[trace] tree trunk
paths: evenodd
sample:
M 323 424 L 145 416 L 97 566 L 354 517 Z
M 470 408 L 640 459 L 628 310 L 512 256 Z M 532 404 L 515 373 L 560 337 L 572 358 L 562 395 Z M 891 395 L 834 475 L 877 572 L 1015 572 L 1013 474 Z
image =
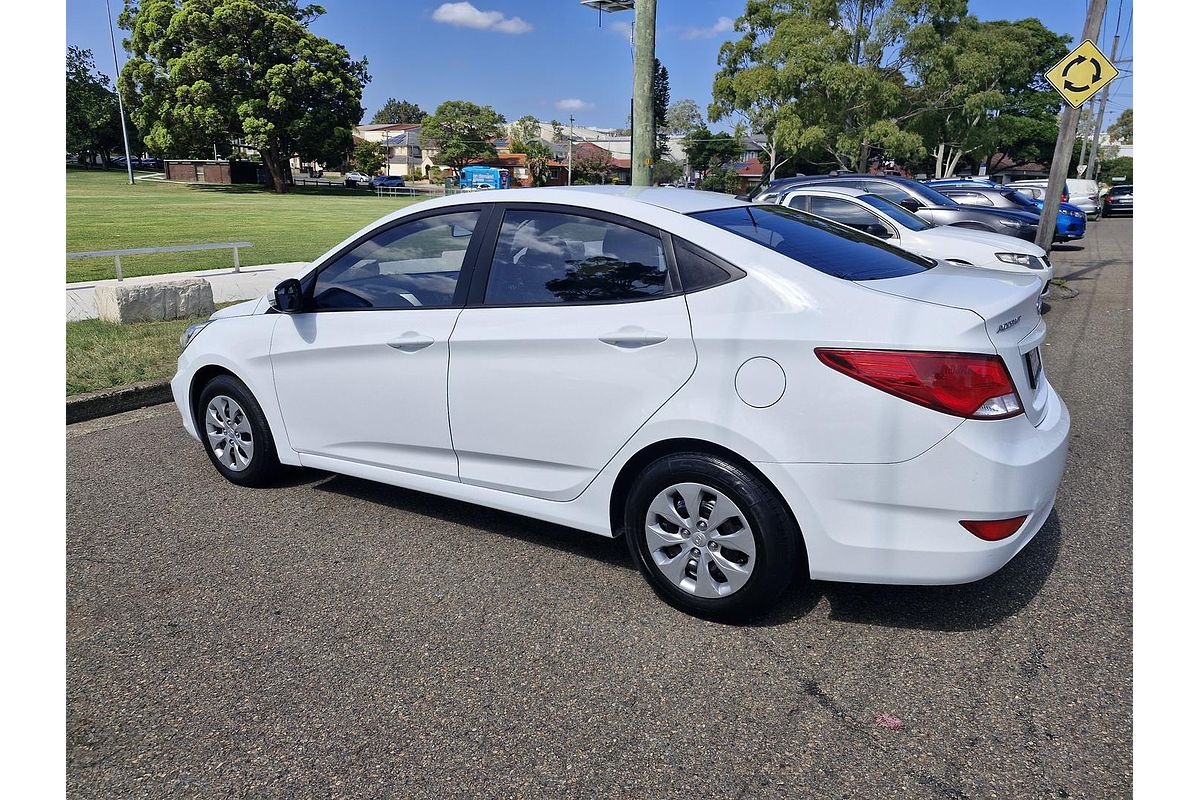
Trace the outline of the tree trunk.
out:
M 264 165 L 271 179 L 272 185 L 272 192 L 280 194 L 287 193 L 289 189 L 283 170 L 278 157 L 272 152 L 268 150 L 260 150 Z
M 869 157 L 869 143 L 864 139 L 861 144 L 857 171 L 864 174 L 867 170 L 867 165 Z
M 934 154 L 935 161 L 934 168 L 934 175 L 935 179 L 940 179 L 944 177 L 943 166 L 943 157 L 945 149 L 945 143 L 940 141 Z

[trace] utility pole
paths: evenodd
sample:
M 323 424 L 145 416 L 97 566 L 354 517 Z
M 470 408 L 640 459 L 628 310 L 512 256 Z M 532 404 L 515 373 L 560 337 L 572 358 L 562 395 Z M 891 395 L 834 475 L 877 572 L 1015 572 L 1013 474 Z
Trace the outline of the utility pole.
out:
M 1088 147 L 1091 139 L 1090 135 L 1085 135 L 1082 140 L 1079 160 L 1076 168 L 1076 172 L 1081 175 L 1083 174 L 1083 168 L 1087 162 L 1088 158 Z M 1094 97 L 1088 104 L 1090 116 L 1094 128 L 1096 124 L 1095 114 L 1095 110 L 1096 103 Z
M 568 177 L 567 186 L 573 185 L 573 152 L 574 130 L 574 120 L 573 114 L 569 116 L 570 132 L 568 142 Z
M 122 96 L 119 87 L 119 68 L 115 43 L 115 35 L 112 23 L 111 6 L 110 0 L 106 0 L 106 5 L 114 65 L 114 87 L 118 96 L 119 112 L 121 122 L 129 185 L 133 185 L 135 181 L 132 171 L 132 162 L 130 154 L 128 137 Z
M 653 153 L 655 140 L 653 94 L 655 63 L 656 0 L 635 0 L 634 37 L 635 41 L 634 64 L 634 107 L 631 184 L 635 186 L 651 186 Z
M 1088 180 L 1095 180 L 1098 142 L 1107 102 L 1110 83 L 1105 85 L 1101 93 L 1098 115 L 1095 120 L 1091 149 L 1087 164 L 1086 176 Z M 1110 61 L 1116 64 L 1119 39 L 1119 32 L 1113 38 L 1110 54 Z
M 1035 243 L 1049 253 L 1051 249 L 1061 200 L 1060 193 L 1065 185 L 1081 110 L 1065 102 L 1060 119 L 1060 127 L 1051 167 L 1047 191 L 1042 210 Z M 1089 40 L 1094 42 L 1099 33 L 1105 10 L 1107 0 L 1090 0 L 1080 41 Z

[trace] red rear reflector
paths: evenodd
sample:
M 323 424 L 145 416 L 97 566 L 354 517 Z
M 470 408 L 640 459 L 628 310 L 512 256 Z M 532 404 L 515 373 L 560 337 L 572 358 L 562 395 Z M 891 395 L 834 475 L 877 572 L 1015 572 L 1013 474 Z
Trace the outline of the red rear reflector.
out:
M 1003 360 L 997 355 L 817 348 L 815 352 L 819 360 L 837 371 L 890 394 L 931 409 L 961 417 L 980 419 L 1006 419 L 1023 413 L 1023 407 Z
M 1006 538 L 1017 532 L 1027 518 L 1027 514 L 1014 518 L 999 520 L 971 521 L 961 521 L 960 524 L 968 531 L 979 538 L 988 541 L 998 541 Z

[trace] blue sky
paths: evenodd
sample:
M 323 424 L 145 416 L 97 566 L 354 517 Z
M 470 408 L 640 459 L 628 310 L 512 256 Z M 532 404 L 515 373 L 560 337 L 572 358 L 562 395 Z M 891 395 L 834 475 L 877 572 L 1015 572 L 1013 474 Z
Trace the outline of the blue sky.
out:
M 623 126 L 628 113 L 632 57 L 627 39 L 631 13 L 598 15 L 573 0 L 476 0 L 448 3 L 432 0 L 324 0 L 327 14 L 312 25 L 314 31 L 346 46 L 354 57 L 367 56 L 372 80 L 363 94 L 368 118 L 390 96 L 413 101 L 429 112 L 444 99 L 465 99 L 493 106 L 510 120 L 527 114 L 566 121 L 571 112 L 580 125 Z M 659 0 L 657 54 L 669 71 L 673 99 L 692 98 L 704 109 L 710 100 L 711 83 L 721 42 L 730 36 L 731 23 L 745 7 L 744 0 Z M 984 19 L 1039 17 L 1052 31 L 1079 37 L 1087 0 L 970 0 L 970 11 Z M 67 0 L 67 43 L 92 49 L 102 72 L 113 73 L 103 0 Z M 1110 0 L 1100 45 L 1107 54 L 1119 11 L 1124 57 L 1133 52 L 1127 36 L 1133 0 Z M 1105 119 L 1107 124 L 1132 102 L 1132 79 L 1115 82 Z M 114 14 L 122 0 L 113 0 Z

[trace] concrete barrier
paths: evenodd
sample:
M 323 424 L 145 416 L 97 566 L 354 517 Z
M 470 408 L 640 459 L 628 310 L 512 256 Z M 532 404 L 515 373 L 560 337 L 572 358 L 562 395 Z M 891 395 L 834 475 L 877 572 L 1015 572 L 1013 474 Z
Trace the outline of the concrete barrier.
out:
M 128 323 L 172 320 L 209 315 L 215 311 L 212 287 L 206 280 L 198 278 L 135 285 L 119 284 L 98 285 L 95 289 L 95 299 L 98 318 L 123 324 Z

